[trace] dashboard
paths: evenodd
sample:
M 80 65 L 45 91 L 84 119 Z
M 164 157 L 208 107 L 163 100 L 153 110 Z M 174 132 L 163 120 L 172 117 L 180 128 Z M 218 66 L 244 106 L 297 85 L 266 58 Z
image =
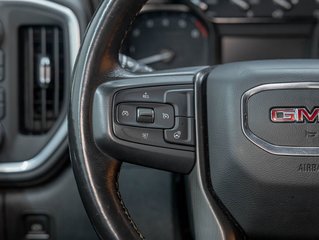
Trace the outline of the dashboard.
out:
M 0 239 L 23 239 L 28 232 L 29 222 L 44 218 L 53 239 L 97 239 L 81 203 L 69 162 L 67 148 L 67 126 L 66 117 L 72 67 L 81 39 L 90 20 L 100 0 L 69 0 L 35 1 L 17 0 L 15 1 L 0 1 L 0 145 L 0 182 L 5 186 L 0 193 Z M 319 0 L 150 0 L 137 17 L 123 43 L 121 52 L 156 70 L 196 66 L 211 65 L 250 60 L 303 58 L 318 58 L 319 50 Z M 180 221 L 182 226 L 180 230 L 188 229 L 187 216 L 182 206 L 173 206 L 172 199 L 178 199 L 180 205 L 186 204 L 183 190 L 184 184 L 182 178 L 178 175 L 123 164 L 120 180 L 120 189 L 126 204 L 141 228 L 150 239 L 186 239 L 176 237 L 178 225 L 175 221 Z M 40 84 L 38 80 L 38 70 L 50 67 L 52 71 L 52 83 L 50 87 Z M 145 195 L 151 207 L 145 208 Z M 51 64 L 40 64 L 47 61 L 47 56 L 52 60 Z
M 316 58 L 318 54 L 318 32 L 317 21 L 319 17 L 319 1 L 313 0 L 306 1 L 292 0 L 190 0 L 186 1 L 150 1 L 142 11 L 133 25 L 125 41 L 122 51 L 131 57 L 158 70 L 191 66 L 210 65 L 240 61 L 251 60 L 305 58 Z

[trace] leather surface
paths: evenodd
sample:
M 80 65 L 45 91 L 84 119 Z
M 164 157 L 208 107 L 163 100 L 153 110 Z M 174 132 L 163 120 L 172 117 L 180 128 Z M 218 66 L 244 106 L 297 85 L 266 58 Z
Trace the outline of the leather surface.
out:
M 92 120 L 91 115 L 93 96 L 96 87 L 102 83 L 111 80 L 115 80 L 126 73 L 118 66 L 118 54 L 127 30 L 146 0 L 136 0 L 132 1 L 122 0 L 113 0 L 109 1 L 104 1 L 101 5 L 90 25 L 87 32 L 78 57 L 74 73 L 69 118 L 69 138 L 72 163 L 81 196 L 88 214 L 95 229 L 101 239 L 140 239 L 144 237 L 138 230 L 128 213 L 121 199 L 117 181 L 121 163 L 101 153 L 95 146 L 92 134 Z

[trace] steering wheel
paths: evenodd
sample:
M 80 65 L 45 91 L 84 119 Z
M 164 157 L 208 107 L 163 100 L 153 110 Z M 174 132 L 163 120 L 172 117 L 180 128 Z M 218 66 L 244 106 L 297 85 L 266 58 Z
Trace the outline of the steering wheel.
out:
M 246 238 L 261 239 L 311 239 L 319 237 L 319 232 L 314 226 L 319 226 L 319 169 L 318 92 L 319 62 L 315 60 L 278 60 L 234 63 L 211 67 L 197 67 L 158 72 L 137 74 L 126 71 L 119 65 L 118 58 L 123 40 L 134 19 L 144 4 L 145 0 L 111 0 L 102 2 L 86 33 L 75 67 L 69 117 L 69 137 L 72 165 L 83 202 L 93 225 L 101 239 L 143 239 L 143 235 L 137 228 L 124 205 L 120 195 L 117 181 L 122 161 L 184 174 L 187 179 L 187 200 L 192 221 L 192 234 L 195 239 L 242 239 Z

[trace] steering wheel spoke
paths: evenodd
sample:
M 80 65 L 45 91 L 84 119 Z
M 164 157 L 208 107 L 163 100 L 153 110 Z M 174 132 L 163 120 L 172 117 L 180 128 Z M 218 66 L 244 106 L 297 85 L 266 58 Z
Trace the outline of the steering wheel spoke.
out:
M 182 173 L 187 173 L 191 171 L 195 161 L 195 122 L 194 99 L 194 75 L 204 67 L 184 69 L 166 72 L 136 75 L 127 75 L 122 79 L 114 81 L 108 81 L 98 86 L 94 95 L 92 116 L 93 120 L 93 135 L 96 144 L 101 151 L 121 161 L 127 162 L 170 171 Z

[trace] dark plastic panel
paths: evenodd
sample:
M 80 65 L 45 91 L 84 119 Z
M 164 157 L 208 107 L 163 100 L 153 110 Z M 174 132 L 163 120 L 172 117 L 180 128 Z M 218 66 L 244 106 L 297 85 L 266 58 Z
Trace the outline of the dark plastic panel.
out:
M 7 230 L 7 239 L 10 240 L 23 239 L 24 235 L 24 225 L 23 218 L 25 214 L 44 214 L 50 217 L 51 239 L 62 240 L 76 239 L 77 240 L 98 240 L 98 239 L 91 225 L 84 209 L 83 204 L 80 198 L 71 168 L 67 168 L 58 178 L 51 182 L 38 187 L 12 190 L 7 191 L 5 199 L 6 205 L 5 210 L 5 214 Z
M 176 199 L 177 192 L 174 192 L 174 182 L 173 174 L 167 172 L 138 166 L 124 163 L 122 166 L 119 179 L 119 184 L 122 198 L 132 217 L 144 235 L 146 239 L 159 240 L 176 240 L 180 239 L 180 230 L 178 224 L 177 207 L 173 206 Z M 182 211 L 186 211 L 186 209 L 182 209 Z
M 1 44 L 4 37 L 4 33 L 3 26 L 2 22 L 0 22 L 0 44 Z

